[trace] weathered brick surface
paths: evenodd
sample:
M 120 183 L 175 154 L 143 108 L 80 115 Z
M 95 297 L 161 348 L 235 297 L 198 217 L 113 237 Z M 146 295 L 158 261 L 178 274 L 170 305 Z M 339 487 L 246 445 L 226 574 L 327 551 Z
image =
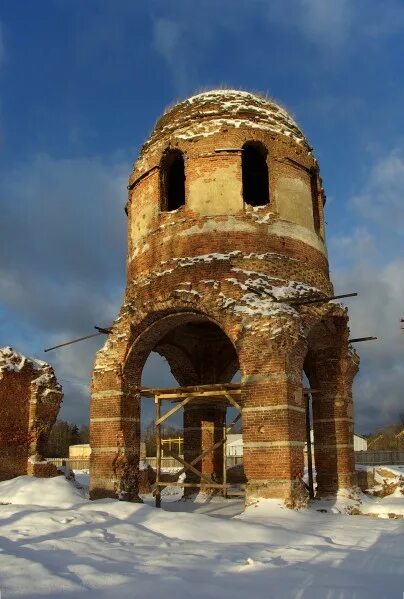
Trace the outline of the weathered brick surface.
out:
M 358 359 L 349 349 L 346 309 L 334 304 L 292 305 L 290 299 L 332 294 L 324 236 L 324 198 L 318 166 L 306 140 L 289 115 L 268 100 L 241 92 L 203 94 L 177 105 L 164 115 L 143 147 L 129 180 L 127 284 L 124 302 L 104 348 L 98 353 L 94 370 L 91 409 L 91 496 L 111 496 L 123 490 L 129 498 L 138 495 L 137 464 L 139 453 L 139 388 L 143 367 L 151 350 L 160 353 L 167 361 L 180 386 L 230 381 L 239 368 L 245 386 L 241 398 L 244 445 L 244 468 L 247 481 L 247 497 L 283 497 L 292 506 L 301 500 L 305 430 L 305 403 L 302 393 L 303 369 L 318 392 L 313 409 L 315 442 L 320 494 L 328 494 L 356 484 L 353 464 L 351 387 Z M 223 431 L 223 403 L 213 400 L 206 404 L 189 404 L 184 411 L 184 452 L 188 461 L 221 438 Z M 259 142 L 266 149 L 270 204 L 257 208 L 244 203 L 242 185 L 242 147 L 247 142 Z M 164 211 L 164 155 L 172 147 L 183 153 L 185 169 L 185 204 L 173 212 Z M 216 480 L 221 480 L 223 455 L 221 448 L 198 464 L 203 473 Z M 187 474 L 187 481 L 195 480 L 194 474 Z
M 41 460 L 41 456 L 46 445 L 47 439 L 58 413 L 63 395 L 61 388 L 56 379 L 52 368 L 46 363 L 27 358 L 8 347 L 0 348 L 0 408 L 1 412 L 0 427 L 0 480 L 4 480 L 25 474 L 31 474 L 37 476 L 49 476 L 52 469 L 47 467 Z M 35 467 L 35 461 L 42 463 L 41 467 Z

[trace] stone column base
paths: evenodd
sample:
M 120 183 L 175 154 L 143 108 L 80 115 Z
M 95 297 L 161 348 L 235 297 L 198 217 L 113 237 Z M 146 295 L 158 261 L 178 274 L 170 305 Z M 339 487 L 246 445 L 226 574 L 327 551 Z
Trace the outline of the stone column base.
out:
M 329 475 L 330 476 L 317 474 L 317 485 L 316 498 L 324 498 L 335 497 L 339 491 L 351 491 L 355 492 L 358 488 L 358 481 L 356 473 L 348 473 L 346 474 L 338 474 L 337 476 Z
M 246 507 L 252 504 L 255 500 L 263 498 L 268 499 L 279 499 L 283 500 L 286 507 L 293 509 L 299 509 L 306 506 L 309 499 L 308 492 L 302 480 L 298 478 L 291 480 L 250 480 L 246 485 Z

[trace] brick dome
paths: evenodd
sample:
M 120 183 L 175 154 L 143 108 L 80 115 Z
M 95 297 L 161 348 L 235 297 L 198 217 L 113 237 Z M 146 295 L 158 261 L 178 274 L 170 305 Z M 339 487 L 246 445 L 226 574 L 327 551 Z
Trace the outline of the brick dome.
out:
M 192 140 L 213 135 L 227 127 L 232 127 L 236 128 L 245 127 L 267 131 L 276 136 L 283 136 L 306 148 L 311 149 L 304 135 L 290 114 L 277 103 L 264 96 L 240 90 L 222 89 L 216 89 L 195 95 L 169 108 L 157 122 L 150 137 L 143 146 L 140 157 L 146 152 L 148 148 L 162 137 L 174 135 L 179 139 Z

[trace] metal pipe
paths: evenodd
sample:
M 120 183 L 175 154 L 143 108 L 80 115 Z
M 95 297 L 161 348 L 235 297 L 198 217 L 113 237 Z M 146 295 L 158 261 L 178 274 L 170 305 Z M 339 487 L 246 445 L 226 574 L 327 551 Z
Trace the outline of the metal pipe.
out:
M 44 352 L 46 352 L 62 347 L 72 344 L 97 336 L 101 334 L 110 334 L 111 330 L 111 327 L 101 327 L 95 326 L 94 328 L 99 332 L 95 333 L 65 342 L 56 346 L 44 349 Z
M 99 332 L 97 333 L 96 333 L 79 338 L 66 342 L 63 343 L 49 348 L 44 349 L 44 352 L 46 352 L 62 347 L 76 343 L 93 337 L 98 336 L 105 333 Z
M 279 302 L 283 302 L 286 303 L 286 302 L 297 305 L 303 305 L 315 303 L 322 303 L 337 299 L 349 297 L 355 297 L 359 295 L 356 291 L 355 293 L 351 293 L 332 296 L 329 296 L 324 298 L 302 299 L 289 298 L 276 300 Z

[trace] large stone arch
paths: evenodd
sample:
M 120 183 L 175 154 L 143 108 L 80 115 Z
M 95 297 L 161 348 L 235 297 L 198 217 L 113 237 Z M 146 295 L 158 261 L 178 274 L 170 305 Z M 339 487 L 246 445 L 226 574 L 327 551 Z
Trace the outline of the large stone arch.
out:
M 91 497 L 114 496 L 120 493 L 130 499 L 136 498 L 138 491 L 138 472 L 140 448 L 140 396 L 141 376 L 145 362 L 151 351 L 158 351 L 166 358 L 175 377 L 181 385 L 227 382 L 238 369 L 237 353 L 233 341 L 224 330 L 223 324 L 204 313 L 186 306 L 181 310 L 171 310 L 167 307 L 142 318 L 132 319 L 121 316 L 106 345 L 99 353 L 94 371 L 91 410 Z M 184 428 L 186 435 L 184 450 L 186 459 L 190 459 L 215 442 L 219 433 L 223 434 L 225 407 L 206 402 L 202 405 L 195 404 L 184 411 Z M 212 474 L 221 468 L 222 452 L 218 451 L 201 462 L 201 469 Z M 197 362 L 201 362 L 206 366 L 202 369 Z M 209 352 L 214 357 L 209 360 Z

